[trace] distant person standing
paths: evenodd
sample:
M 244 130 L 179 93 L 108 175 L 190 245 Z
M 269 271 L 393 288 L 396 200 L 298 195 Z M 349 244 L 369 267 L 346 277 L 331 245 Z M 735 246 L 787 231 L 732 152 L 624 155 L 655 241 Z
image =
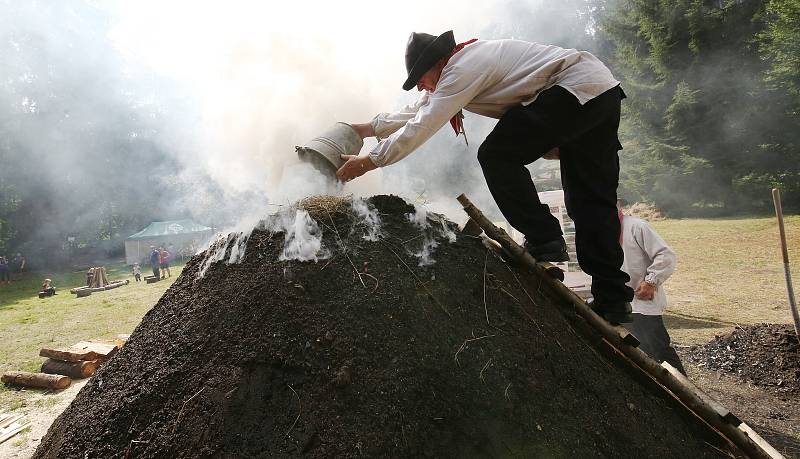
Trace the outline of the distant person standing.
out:
M 171 253 L 161 246 L 160 251 L 160 261 L 161 275 L 161 279 L 165 279 L 167 277 L 171 277 L 170 269 L 169 268 L 169 264 Z
M 141 280 L 141 268 L 139 264 L 140 263 L 134 263 L 132 270 L 136 282 L 140 282 Z
M 160 270 L 159 272 L 160 264 L 160 254 L 158 250 L 157 250 L 155 246 L 151 246 L 150 261 L 151 268 L 153 273 L 153 275 L 156 279 L 160 279 Z
M 17 253 L 10 263 L 10 266 L 13 272 L 20 274 L 24 271 L 26 262 L 25 258 L 23 257 L 21 253 Z
M 10 268 L 8 260 L 4 256 L 0 256 L 0 283 L 10 284 Z
M 624 254 L 622 270 L 629 274 L 630 278 L 629 286 L 634 289 L 634 298 L 632 302 L 632 322 L 624 324 L 641 342 L 639 348 L 658 362 L 666 361 L 685 375 L 685 370 L 679 357 L 671 344 L 671 339 L 664 325 L 663 317 L 667 304 L 666 295 L 663 285 L 675 270 L 677 261 L 675 253 L 647 222 L 639 218 L 625 215 L 619 210 L 621 229 L 621 243 Z

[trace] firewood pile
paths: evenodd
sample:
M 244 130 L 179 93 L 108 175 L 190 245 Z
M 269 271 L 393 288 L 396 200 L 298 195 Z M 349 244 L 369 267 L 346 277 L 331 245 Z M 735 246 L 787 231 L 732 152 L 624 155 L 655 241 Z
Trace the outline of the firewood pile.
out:
M 129 280 L 125 280 L 109 281 L 106 271 L 104 267 L 92 267 L 87 272 L 87 285 L 70 289 L 71 293 L 75 294 L 79 297 L 89 296 L 94 292 L 112 289 L 128 284 Z
M 9 371 L 3 374 L 2 382 L 13 385 L 46 389 L 51 390 L 60 390 L 69 387 L 73 379 L 83 379 L 92 376 L 100 366 L 111 358 L 125 342 L 121 339 L 115 340 L 98 340 L 82 341 L 66 348 L 41 348 L 39 355 L 47 358 L 43 364 L 39 373 L 19 371 Z

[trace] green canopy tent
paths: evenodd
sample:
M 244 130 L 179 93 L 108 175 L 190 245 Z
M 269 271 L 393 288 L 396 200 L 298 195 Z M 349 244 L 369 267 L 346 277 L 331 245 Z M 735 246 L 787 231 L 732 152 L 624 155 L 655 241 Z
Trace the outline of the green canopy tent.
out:
M 149 257 L 151 246 L 164 247 L 171 252 L 173 259 L 179 256 L 191 256 L 200 248 L 204 246 L 212 236 L 213 232 L 212 228 L 198 224 L 191 220 L 180 220 L 157 222 L 153 222 L 142 230 L 126 238 L 125 245 L 126 263 L 130 265 L 137 263 L 146 263 Z

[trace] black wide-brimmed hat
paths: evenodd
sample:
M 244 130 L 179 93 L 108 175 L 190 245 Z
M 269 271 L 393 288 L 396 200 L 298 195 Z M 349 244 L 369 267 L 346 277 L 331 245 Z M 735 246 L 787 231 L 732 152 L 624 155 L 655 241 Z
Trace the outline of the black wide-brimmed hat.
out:
M 406 50 L 405 61 L 408 74 L 408 78 L 403 85 L 403 89 L 407 91 L 413 88 L 422 76 L 435 65 L 438 61 L 452 52 L 456 45 L 452 30 L 442 34 L 437 37 L 426 33 L 412 33 L 409 38 Z

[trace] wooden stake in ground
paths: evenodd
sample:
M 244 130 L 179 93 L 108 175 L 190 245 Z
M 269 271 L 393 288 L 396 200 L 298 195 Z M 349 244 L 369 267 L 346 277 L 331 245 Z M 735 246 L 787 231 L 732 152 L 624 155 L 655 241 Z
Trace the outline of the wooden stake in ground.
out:
M 796 336 L 800 337 L 800 316 L 798 312 L 792 285 L 790 268 L 788 254 L 781 203 L 780 196 L 780 192 L 778 188 L 774 188 L 772 191 L 773 198 L 779 229 L 783 261 L 790 308 L 793 318 Z

